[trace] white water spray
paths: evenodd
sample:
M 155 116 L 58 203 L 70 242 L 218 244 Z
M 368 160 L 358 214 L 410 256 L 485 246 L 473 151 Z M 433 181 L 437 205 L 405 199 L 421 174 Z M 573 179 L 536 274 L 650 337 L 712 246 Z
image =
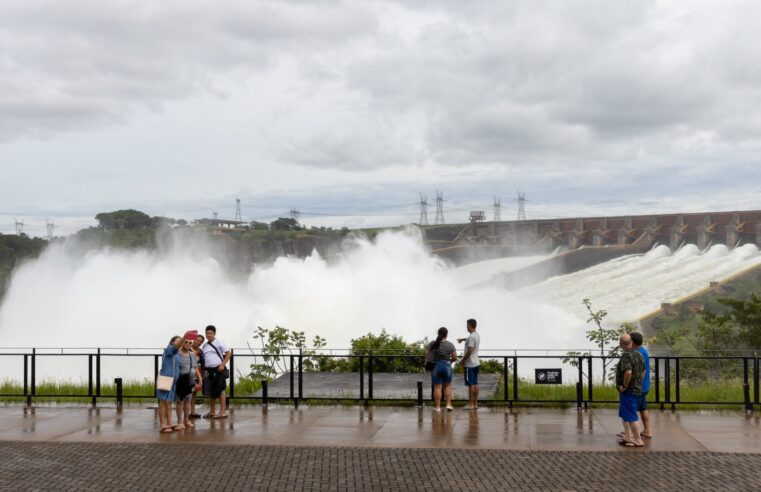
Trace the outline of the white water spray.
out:
M 0 312 L 0 332 L 5 346 L 132 347 L 163 347 L 172 335 L 214 323 L 219 328 L 219 336 L 232 346 L 243 347 L 257 325 L 271 328 L 276 325 L 306 332 L 309 341 L 315 334 L 327 338 L 329 347 L 348 348 L 351 339 L 384 328 L 411 341 L 434 336 L 438 326 L 449 326 L 453 338 L 465 333 L 465 319 L 477 318 L 485 349 L 583 347 L 584 320 L 554 307 L 516 298 L 511 292 L 492 287 L 470 287 L 456 278 L 444 263 L 428 254 L 417 231 L 381 233 L 373 242 L 360 238 L 336 261 L 329 263 L 315 254 L 305 259 L 279 258 L 272 266 L 259 268 L 242 280 L 234 280 L 208 255 L 198 254 L 198 247 L 175 240 L 173 247 L 155 252 L 93 251 L 82 257 L 64 245 L 52 245 L 36 260 L 24 264 L 15 273 Z

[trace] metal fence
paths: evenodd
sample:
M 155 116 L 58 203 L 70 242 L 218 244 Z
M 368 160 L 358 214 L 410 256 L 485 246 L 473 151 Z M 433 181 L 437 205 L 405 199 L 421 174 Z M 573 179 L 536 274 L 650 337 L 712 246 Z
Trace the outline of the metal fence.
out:
M 358 354 L 327 352 L 296 352 L 280 355 L 257 353 L 244 349 L 233 349 L 230 363 L 231 377 L 228 383 L 227 396 L 231 401 L 252 402 L 288 402 L 296 405 L 304 401 L 408 401 L 420 403 L 430 397 L 432 388 L 430 375 L 423 370 L 423 356 L 398 353 L 376 353 Z M 0 399 L 17 399 L 32 404 L 35 399 L 84 399 L 96 405 L 98 401 L 140 399 L 155 399 L 155 382 L 162 351 L 142 349 L 0 349 Z M 590 354 L 536 353 L 520 354 L 515 352 L 507 355 L 494 353 L 481 355 L 480 402 L 511 406 L 519 404 L 550 405 L 575 405 L 584 409 L 591 404 L 617 404 L 618 396 L 612 376 L 618 358 Z M 662 409 L 682 405 L 739 405 L 752 412 L 759 404 L 759 367 L 761 359 L 758 355 L 678 356 L 668 354 L 651 356 L 651 387 L 647 401 Z M 454 400 L 468 400 L 462 374 L 455 369 L 453 380 Z M 255 367 L 271 367 L 271 377 L 264 377 Z

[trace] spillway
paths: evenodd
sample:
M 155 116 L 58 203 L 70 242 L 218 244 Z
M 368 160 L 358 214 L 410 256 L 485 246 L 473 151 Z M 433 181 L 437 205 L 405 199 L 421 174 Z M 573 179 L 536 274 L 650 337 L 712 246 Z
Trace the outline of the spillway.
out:
M 584 317 L 586 313 L 581 300 L 589 297 L 595 310 L 604 309 L 608 311 L 608 323 L 615 323 L 636 320 L 660 307 L 662 302 L 672 302 L 707 287 L 710 281 L 720 281 L 747 269 L 761 264 L 761 253 L 755 245 L 749 244 L 738 247 L 731 251 L 724 245 L 715 245 L 701 253 L 695 245 L 688 244 L 674 252 L 664 245 L 657 246 L 645 254 L 630 255 L 619 258 L 570 274 L 554 277 L 514 292 L 520 298 L 554 306 L 578 317 Z

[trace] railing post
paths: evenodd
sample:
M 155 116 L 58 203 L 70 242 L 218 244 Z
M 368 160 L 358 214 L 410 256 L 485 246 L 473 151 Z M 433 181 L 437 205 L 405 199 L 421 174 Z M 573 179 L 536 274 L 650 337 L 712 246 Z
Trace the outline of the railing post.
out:
M 93 355 L 89 353 L 88 358 L 88 394 L 91 398 L 91 405 L 94 406 L 96 405 L 96 399 L 94 395 L 93 374 Z
M 359 399 L 364 400 L 365 393 L 364 384 L 364 357 L 360 355 L 359 358 L 359 374 L 360 382 Z
M 508 364 L 508 357 L 504 357 L 503 360 L 503 398 L 506 403 L 509 399 L 508 393 L 509 387 L 508 381 L 509 377 Z
M 302 349 L 300 349 L 298 359 L 298 396 L 297 401 L 300 401 L 303 397 L 303 356 Z
M 743 357 L 743 384 L 744 404 L 746 412 L 753 412 L 753 407 L 750 394 L 749 373 L 749 363 L 747 357 Z
M 665 363 L 664 367 L 665 371 L 665 379 L 664 383 L 665 397 L 665 404 L 671 404 L 671 357 L 668 355 L 665 359 Z M 660 409 L 664 409 L 664 405 L 662 405 Z
M 230 394 L 228 398 L 227 397 L 228 403 L 229 408 L 231 398 L 234 399 L 235 395 L 235 383 L 234 360 L 234 349 L 230 348 L 231 357 L 229 361 L 230 367 L 229 366 L 230 378 Z
M 518 375 L 517 366 L 518 360 L 517 356 L 513 356 L 513 401 L 518 401 Z
M 589 403 L 593 403 L 593 383 L 594 385 L 593 376 L 593 359 L 591 353 L 587 356 L 588 368 L 588 399 Z
M 678 356 L 675 360 L 675 389 L 676 393 L 675 398 L 675 403 L 680 403 L 680 359 Z M 675 405 L 676 404 L 672 403 L 672 410 L 675 410 Z
M 96 364 L 96 393 L 97 397 L 101 397 L 101 349 L 99 348 L 97 349 Z M 93 400 L 93 406 L 95 406 L 95 397 Z
M 583 405 L 583 358 L 579 356 L 578 361 L 578 368 L 577 391 L 577 409 L 581 409 Z
M 115 378 L 114 382 L 116 387 L 116 401 L 117 407 L 121 407 L 123 402 L 123 382 L 122 378 Z
M 369 354 L 368 371 L 368 392 L 369 400 L 373 401 L 373 357 L 372 353 Z
M 262 387 L 262 405 L 267 407 L 268 403 L 268 382 L 267 380 L 263 380 L 261 381 Z
M 417 406 L 418 408 L 422 408 L 423 404 L 423 385 L 422 381 L 418 381 L 417 384 Z
M 294 399 L 294 369 L 295 371 L 294 362 L 294 357 L 292 354 L 289 356 L 290 360 L 290 382 L 289 380 L 290 385 L 289 387 L 290 393 L 289 391 L 290 400 L 293 401 Z
M 654 381 L 655 395 L 655 401 L 656 405 L 661 402 L 660 395 L 660 357 L 654 357 L 655 367 Z
M 28 358 L 27 354 L 23 354 L 23 366 L 24 370 L 23 377 L 23 394 L 24 396 L 28 395 Z
M 30 390 L 31 395 L 27 399 L 28 405 L 31 405 L 32 401 L 32 397 L 36 395 L 36 348 L 33 348 L 31 358 L 31 392 Z
M 759 359 L 756 357 L 754 357 L 754 367 L 753 372 L 754 376 L 753 380 L 754 396 L 753 400 L 755 404 L 759 404 Z
M 155 355 L 154 362 L 154 387 L 155 389 L 157 383 L 159 372 L 159 360 L 160 356 L 159 355 Z

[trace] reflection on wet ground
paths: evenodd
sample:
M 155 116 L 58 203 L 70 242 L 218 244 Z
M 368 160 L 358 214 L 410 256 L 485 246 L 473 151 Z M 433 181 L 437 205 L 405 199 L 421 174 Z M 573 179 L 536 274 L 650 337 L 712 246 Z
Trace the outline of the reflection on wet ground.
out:
M 580 412 L 575 410 L 528 408 L 515 409 L 483 408 L 476 412 L 457 409 L 452 412 L 435 413 L 431 408 L 360 407 L 340 406 L 299 407 L 267 406 L 239 406 L 233 409 L 229 418 L 220 420 L 196 420 L 196 428 L 168 434 L 159 434 L 155 408 L 132 406 L 119 410 L 112 408 L 77 408 L 8 406 L 0 408 L 0 440 L 79 442 L 128 442 L 141 443 L 172 442 L 314 446 L 511 449 L 515 450 L 622 450 L 614 437 L 621 427 L 616 410 L 596 409 Z M 748 416 L 740 412 L 671 412 L 651 411 L 651 424 L 655 438 L 646 441 L 645 450 L 664 451 L 709 451 L 761 453 L 761 421 L 758 415 Z

